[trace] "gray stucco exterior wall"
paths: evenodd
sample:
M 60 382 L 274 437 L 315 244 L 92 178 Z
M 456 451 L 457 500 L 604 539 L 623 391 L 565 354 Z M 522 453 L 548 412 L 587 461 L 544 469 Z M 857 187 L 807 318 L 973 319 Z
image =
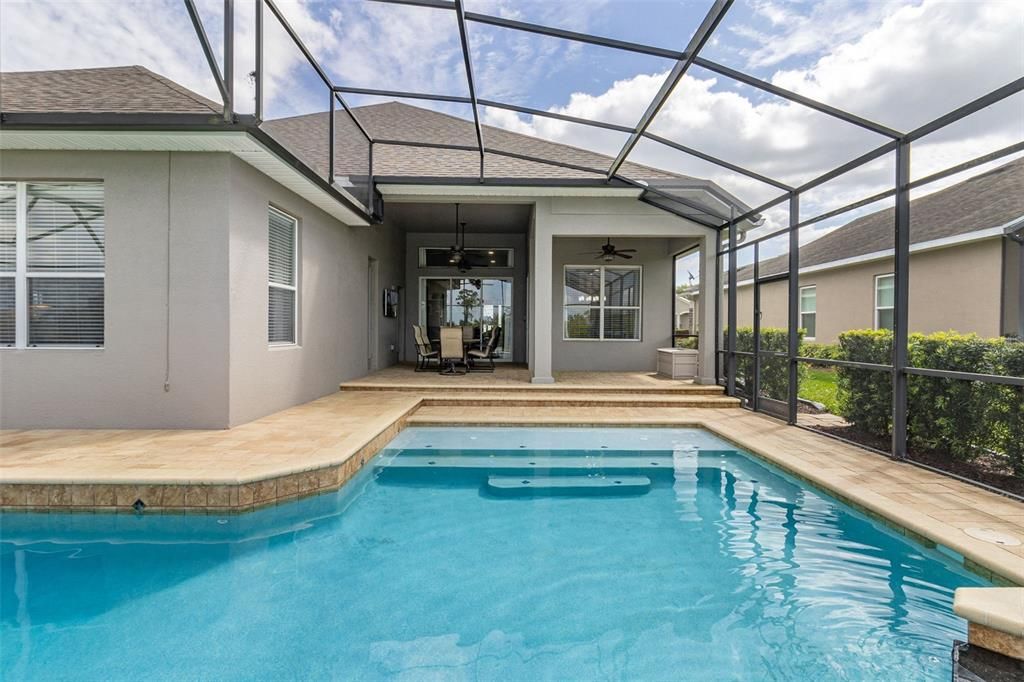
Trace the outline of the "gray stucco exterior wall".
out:
M 58 348 L 0 349 L 0 425 L 4 428 L 226 428 L 331 393 L 342 381 L 367 374 L 368 258 L 378 260 L 380 288 L 404 284 L 403 235 L 387 225 L 349 228 L 232 155 L 221 153 L 5 151 L 0 164 L 2 179 L 103 180 L 105 196 L 105 346 L 101 349 Z M 273 349 L 267 344 L 267 209 L 271 204 L 299 218 L 299 344 Z M 378 325 L 378 366 L 397 362 L 398 320 L 382 318 L 379 291 L 373 297 Z
M 555 238 L 553 246 L 553 277 L 552 290 L 555 294 L 552 303 L 552 368 L 556 371 L 594 370 L 623 371 L 655 370 L 657 363 L 657 348 L 672 347 L 672 321 L 673 251 L 669 249 L 671 240 L 651 238 L 643 239 L 613 238 L 614 245 L 621 249 L 637 249 L 632 260 L 619 259 L 610 264 L 581 254 L 599 250 L 605 239 L 599 238 Z M 564 340 L 563 317 L 564 283 L 563 275 L 565 265 L 638 265 L 642 267 L 641 297 L 641 337 L 640 341 L 612 340 Z
M 368 373 L 368 308 L 371 304 L 367 273 L 369 258 L 377 259 L 379 291 L 373 293 L 372 313 L 376 318 L 378 368 L 397 363 L 399 319 L 382 317 L 382 289 L 404 285 L 402 232 L 386 224 L 367 227 L 348 227 L 235 157 L 231 162 L 230 242 L 230 368 L 230 423 L 231 427 L 337 391 L 339 382 L 363 376 Z M 270 204 L 299 220 L 299 315 L 298 344 L 270 347 L 267 342 L 267 212 Z
M 227 238 L 229 157 L 221 153 L 4 151 L 0 164 L 0 175 L 5 179 L 103 180 L 105 197 L 105 346 L 101 349 L 56 348 L 0 349 L 0 426 L 7 428 L 214 428 L 228 425 L 228 242 Z

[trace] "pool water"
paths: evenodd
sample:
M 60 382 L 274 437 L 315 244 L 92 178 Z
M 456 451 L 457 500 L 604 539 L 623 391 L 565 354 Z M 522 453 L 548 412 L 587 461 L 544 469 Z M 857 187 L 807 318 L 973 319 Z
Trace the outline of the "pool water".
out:
M 924 549 L 755 460 L 699 429 L 412 429 L 405 430 L 342 491 L 238 516 L 6 514 L 0 517 L 0 675 L 5 680 L 388 679 L 429 680 L 948 680 L 952 639 L 965 637 L 966 625 L 950 608 L 955 587 L 984 584 L 934 551 Z M 624 490 L 614 480 L 640 482 Z

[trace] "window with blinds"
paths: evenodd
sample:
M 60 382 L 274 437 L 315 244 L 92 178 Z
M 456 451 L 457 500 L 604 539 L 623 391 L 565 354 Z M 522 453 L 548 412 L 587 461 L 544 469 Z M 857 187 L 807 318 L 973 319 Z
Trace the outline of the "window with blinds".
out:
M 269 210 L 268 258 L 268 343 L 273 344 L 296 344 L 297 312 L 297 219 L 272 207 Z
M 16 247 L 17 225 L 17 188 L 15 183 L 0 183 L 0 346 L 14 346 L 16 342 L 16 284 L 17 270 Z
M 565 266 L 564 271 L 563 340 L 641 340 L 641 286 L 642 266 Z
M 104 344 L 104 292 L 105 258 L 104 193 L 102 182 L 16 182 L 0 184 L 0 345 L 20 347 L 63 346 L 100 347 Z

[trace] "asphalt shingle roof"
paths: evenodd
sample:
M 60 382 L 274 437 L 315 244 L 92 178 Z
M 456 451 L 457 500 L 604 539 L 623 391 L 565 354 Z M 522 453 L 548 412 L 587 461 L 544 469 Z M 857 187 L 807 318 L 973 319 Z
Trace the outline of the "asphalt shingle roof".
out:
M 1024 215 L 1024 157 L 1003 165 L 926 196 L 911 201 L 911 223 L 910 238 L 912 244 L 955 236 L 978 230 L 1005 225 Z M 892 249 L 894 245 L 894 208 L 888 208 L 858 218 L 827 234 L 800 247 L 800 268 L 820 265 L 858 256 Z M 788 255 L 781 255 L 762 261 L 758 270 L 761 277 L 788 272 Z M 753 265 L 737 269 L 738 282 L 753 278 Z
M 141 66 L 126 66 L 69 70 L 0 73 L 0 109 L 3 113 L 220 114 L 221 105 Z M 374 174 L 378 176 L 429 177 L 476 179 L 480 173 L 475 124 L 469 120 L 402 103 L 390 102 L 355 108 L 356 115 L 375 139 L 466 146 L 465 150 L 408 145 L 374 145 Z M 482 128 L 487 149 L 566 163 L 579 168 L 568 168 L 492 153 L 485 155 L 485 176 L 494 179 L 603 180 L 612 160 L 610 156 L 486 125 Z M 261 127 L 291 153 L 322 176 L 328 174 L 328 112 L 263 121 Z M 335 172 L 340 176 L 351 176 L 356 184 L 363 184 L 368 171 L 368 143 L 347 114 L 340 109 L 336 114 Z M 673 182 L 686 184 L 694 178 L 626 161 L 618 172 L 625 177 L 647 181 L 671 193 Z
M 494 154 L 485 156 L 485 173 L 488 177 L 515 178 L 602 179 L 613 159 L 606 155 L 490 126 L 483 125 L 485 148 L 542 158 L 595 169 L 591 172 L 545 164 Z M 397 101 L 354 108 L 355 114 L 374 139 L 381 139 L 477 147 L 474 122 L 458 117 L 398 102 Z M 374 174 L 386 176 L 477 177 L 479 172 L 479 153 L 474 150 L 450 150 L 425 147 L 390 145 L 374 145 Z M 317 170 L 326 172 L 329 113 L 315 113 L 301 116 L 264 121 L 262 127 L 287 148 Z M 336 113 L 336 169 L 339 174 L 366 174 L 366 144 L 345 112 Z M 680 179 L 686 176 L 627 162 L 620 172 L 627 177 L 649 179 Z
M 53 112 L 80 113 L 165 113 L 218 114 L 222 112 L 223 106 L 137 64 L 136 66 L 45 71 L 11 72 L 0 73 L 0 111 L 7 113 L 30 113 Z

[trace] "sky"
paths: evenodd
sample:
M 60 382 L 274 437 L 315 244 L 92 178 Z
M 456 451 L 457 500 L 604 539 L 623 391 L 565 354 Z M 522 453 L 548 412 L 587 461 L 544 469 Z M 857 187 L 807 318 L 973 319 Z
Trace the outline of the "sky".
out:
M 1024 5 L 1018 0 L 910 0 L 901 2 L 840 0 L 737 0 L 701 56 L 900 130 L 909 130 L 1024 75 Z M 216 100 L 218 96 L 181 0 L 3 0 L 0 4 L 0 66 L 4 71 L 141 64 Z M 887 141 L 883 137 L 693 66 L 651 126 L 650 131 L 791 184 L 800 184 Z M 470 23 L 468 29 L 478 96 L 633 127 L 674 64 L 669 60 Z M 456 20 L 452 11 L 353 0 L 278 0 L 278 5 L 336 84 L 459 95 L 468 94 Z M 562 2 L 523 0 L 465 0 L 466 9 L 682 51 L 709 8 L 710 0 L 578 0 Z M 1022 93 L 912 145 L 912 178 L 918 178 L 1024 139 L 1024 97 Z M 266 117 L 324 110 L 326 89 L 268 11 L 266 25 Z M 644 139 L 629 160 L 713 180 L 752 206 L 778 195 L 777 189 Z M 625 141 L 625 134 L 484 107 L 483 122 L 614 155 Z M 802 196 L 802 219 L 891 188 L 894 168 L 891 154 Z M 240 111 L 252 111 L 253 2 L 235 2 L 236 88 Z M 218 0 L 196 0 L 217 50 L 223 38 L 222 3 Z M 891 206 L 890 200 L 801 231 L 801 241 L 812 239 L 862 213 Z M 766 211 L 762 233 L 785 226 L 787 208 Z M 469 105 L 409 102 L 471 119 Z M 963 174 L 916 191 L 915 197 L 965 178 Z M 784 238 L 765 244 L 763 257 L 782 252 Z M 349 97 L 351 105 L 374 103 L 379 98 Z

